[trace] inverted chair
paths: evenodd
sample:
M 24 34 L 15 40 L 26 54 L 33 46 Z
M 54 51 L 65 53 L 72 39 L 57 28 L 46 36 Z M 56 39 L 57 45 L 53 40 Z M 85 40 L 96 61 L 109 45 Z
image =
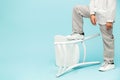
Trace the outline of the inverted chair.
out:
M 59 67 L 58 72 L 56 75 L 56 77 L 59 77 L 72 69 L 78 67 L 88 65 L 94 64 L 98 64 L 100 63 L 99 61 L 89 62 L 85 62 L 86 56 L 86 49 L 85 40 L 88 40 L 99 36 L 101 34 L 95 34 L 93 35 L 85 37 L 83 40 L 67 40 L 65 36 L 59 35 L 55 36 L 55 44 L 54 42 L 55 46 L 56 58 L 56 65 Z M 83 47 L 84 51 L 83 62 L 81 63 L 79 63 L 80 58 L 79 54 L 80 56 L 79 48 L 79 44 L 77 43 L 81 43 Z

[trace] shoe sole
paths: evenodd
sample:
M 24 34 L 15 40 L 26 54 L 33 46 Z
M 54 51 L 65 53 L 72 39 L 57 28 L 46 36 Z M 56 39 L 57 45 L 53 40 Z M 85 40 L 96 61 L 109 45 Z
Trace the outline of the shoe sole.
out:
M 115 67 L 112 68 L 107 70 L 98 70 L 101 72 L 109 71 L 110 70 L 115 69 Z

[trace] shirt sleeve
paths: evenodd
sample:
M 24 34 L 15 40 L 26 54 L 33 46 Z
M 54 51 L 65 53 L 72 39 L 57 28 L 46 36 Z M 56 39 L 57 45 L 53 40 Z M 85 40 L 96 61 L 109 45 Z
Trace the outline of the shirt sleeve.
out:
M 90 5 L 89 6 L 90 10 L 90 14 L 95 14 L 95 1 L 94 0 L 90 0 Z
M 107 6 L 107 16 L 106 14 L 107 18 L 107 22 L 114 22 L 115 20 L 116 8 L 116 0 L 106 0 L 108 1 Z

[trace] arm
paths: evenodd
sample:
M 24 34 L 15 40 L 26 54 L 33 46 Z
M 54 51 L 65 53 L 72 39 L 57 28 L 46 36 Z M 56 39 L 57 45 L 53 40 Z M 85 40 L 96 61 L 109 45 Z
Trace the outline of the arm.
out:
M 112 28 L 113 24 L 113 23 L 115 20 L 116 8 L 116 0 L 108 0 L 107 9 L 108 7 L 107 11 L 107 15 L 105 16 L 107 16 L 107 20 L 106 25 L 107 30 Z
M 108 1 L 107 8 L 107 16 L 106 14 L 107 18 L 107 22 L 114 22 L 115 18 L 116 10 L 116 0 L 106 0 Z
M 90 7 L 90 15 L 95 14 L 95 10 L 94 12 L 95 8 L 95 1 L 94 0 L 90 0 L 89 9 Z
M 92 24 L 95 25 L 96 25 L 96 21 L 95 10 L 95 1 L 94 0 L 90 0 L 90 6 L 89 4 L 90 12 L 90 19 Z

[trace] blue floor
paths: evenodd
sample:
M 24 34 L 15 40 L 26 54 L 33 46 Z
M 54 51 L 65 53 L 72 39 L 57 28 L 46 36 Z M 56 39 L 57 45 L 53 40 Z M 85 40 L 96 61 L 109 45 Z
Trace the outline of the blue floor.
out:
M 0 61 L 0 80 L 120 80 L 120 51 L 119 47 L 120 41 L 120 37 L 119 33 L 120 29 L 119 20 L 120 20 L 119 13 L 120 11 L 117 7 L 117 13 L 116 22 L 114 26 L 115 43 L 115 62 L 116 68 L 113 70 L 105 72 L 99 72 L 98 69 L 101 65 L 96 65 L 87 67 L 83 67 L 73 70 L 62 76 L 58 78 L 56 78 L 55 73 L 56 75 L 58 69 L 55 65 L 55 59 L 54 40 L 54 36 L 59 34 L 63 35 L 67 35 L 71 33 L 71 20 L 72 10 L 73 6 L 74 6 L 79 3 L 82 4 L 88 4 L 89 0 L 83 1 L 85 0 L 60 0 L 58 1 L 54 0 L 50 1 L 46 0 L 1 0 L 0 3 L 1 3 L 0 8 Z M 103 46 L 101 37 L 97 37 L 99 38 L 92 39 L 88 41 L 86 41 L 87 47 L 87 60 L 85 61 L 93 61 L 97 60 L 101 62 L 103 61 Z M 89 19 L 85 19 L 84 29 L 86 36 L 96 33 L 100 33 L 98 25 L 95 27 L 91 24 Z M 81 53 L 83 53 L 83 49 L 80 45 Z M 82 54 L 81 57 L 83 56 Z
M 41 61 L 36 60 L 38 59 L 30 59 L 26 60 L 24 59 L 20 59 L 20 61 L 15 61 L 13 64 L 12 62 L 0 64 L 1 65 L 0 70 L 0 80 L 51 80 L 49 79 L 54 80 L 80 80 L 78 79 L 87 80 L 96 80 L 94 79 L 101 80 L 119 80 L 120 78 L 119 73 L 120 75 L 120 66 L 118 65 L 115 66 L 117 67 L 113 70 L 105 72 L 99 72 L 98 69 L 100 65 L 96 65 L 87 67 L 81 67 L 73 70 L 62 76 L 58 78 L 56 78 L 55 74 L 57 73 L 57 69 L 59 69 L 53 64 L 55 63 L 51 62 L 53 60 L 44 61 L 44 59 Z M 32 55 L 31 58 L 33 58 Z

